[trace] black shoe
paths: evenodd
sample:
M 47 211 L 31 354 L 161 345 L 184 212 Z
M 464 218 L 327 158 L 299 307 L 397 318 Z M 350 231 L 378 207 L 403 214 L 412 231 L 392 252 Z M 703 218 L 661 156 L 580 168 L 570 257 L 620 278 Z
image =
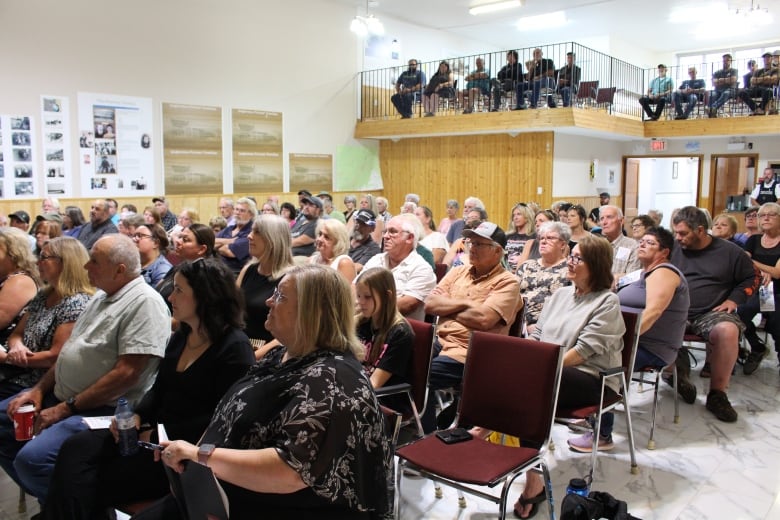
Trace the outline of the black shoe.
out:
M 724 422 L 736 422 L 738 417 L 737 413 L 731 405 L 725 392 L 718 390 L 711 390 L 707 397 L 706 408 L 715 415 L 716 418 Z
M 519 105 L 515 107 L 511 110 L 525 110 L 527 107 L 524 105 Z
M 692 404 L 696 402 L 697 390 L 694 384 L 693 385 L 687 377 L 680 377 L 677 386 L 678 395 L 688 404 Z M 674 376 L 667 376 L 662 378 L 669 386 L 674 387 Z
M 749 375 L 753 373 L 757 370 L 761 363 L 764 357 L 768 354 L 769 350 L 765 348 L 763 349 L 765 350 L 757 352 L 750 352 L 743 364 L 743 372 L 745 375 Z
M 685 120 L 689 117 L 688 116 L 681 114 L 680 114 L 675 117 L 675 120 Z
M 404 119 L 408 119 L 413 117 L 410 115 L 402 115 L 401 118 Z
M 493 108 L 489 109 L 489 112 L 497 112 L 500 110 L 497 108 Z

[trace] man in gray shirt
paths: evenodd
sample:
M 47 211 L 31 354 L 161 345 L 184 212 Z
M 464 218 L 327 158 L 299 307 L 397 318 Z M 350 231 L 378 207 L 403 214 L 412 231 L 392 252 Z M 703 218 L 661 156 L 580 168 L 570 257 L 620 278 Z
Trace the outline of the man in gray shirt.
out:
M 84 245 L 87 250 L 91 249 L 98 239 L 107 234 L 118 233 L 117 227 L 112 223 L 109 211 L 109 202 L 105 199 L 97 199 L 91 204 L 90 215 L 90 221 L 83 225 L 76 238 Z

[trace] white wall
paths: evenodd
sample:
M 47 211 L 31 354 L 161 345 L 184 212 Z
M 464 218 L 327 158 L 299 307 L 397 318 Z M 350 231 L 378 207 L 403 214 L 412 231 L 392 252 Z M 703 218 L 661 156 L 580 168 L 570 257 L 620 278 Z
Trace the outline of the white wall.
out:
M 658 158 L 641 158 L 639 172 L 638 210 L 639 214 L 646 214 L 649 209 L 657 209 L 662 211 L 664 215 L 663 225 L 669 228 L 669 219 L 673 209 L 684 206 L 696 204 L 698 177 L 698 158 L 682 157 L 660 157 Z
M 553 198 L 596 196 L 601 188 L 605 188 L 613 195 L 621 192 L 622 169 L 621 162 L 622 147 L 620 142 L 604 139 L 574 135 L 556 133 L 554 143 L 553 168 Z M 591 161 L 596 161 L 595 174 L 592 180 L 589 175 Z M 610 171 L 614 172 L 610 183 Z

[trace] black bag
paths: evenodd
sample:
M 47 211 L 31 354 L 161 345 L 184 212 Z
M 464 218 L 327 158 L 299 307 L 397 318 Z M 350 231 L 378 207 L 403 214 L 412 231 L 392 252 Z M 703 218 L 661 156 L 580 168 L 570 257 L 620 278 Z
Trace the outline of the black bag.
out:
M 596 520 L 604 518 L 610 520 L 640 520 L 627 512 L 627 505 L 625 501 L 618 500 L 608 493 L 602 492 L 591 492 L 587 498 L 576 494 L 567 494 L 562 501 L 561 520 Z

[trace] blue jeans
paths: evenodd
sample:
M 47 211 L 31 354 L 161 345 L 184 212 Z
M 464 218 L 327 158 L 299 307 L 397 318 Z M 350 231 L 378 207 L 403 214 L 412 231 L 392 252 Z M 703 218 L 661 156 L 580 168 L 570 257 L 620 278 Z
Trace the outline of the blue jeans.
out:
M 0 402 L 0 465 L 12 479 L 28 493 L 34 496 L 41 502 L 45 499 L 49 486 L 49 482 L 59 450 L 64 441 L 73 434 L 88 429 L 81 415 L 72 416 L 48 427 L 30 441 L 15 441 L 13 420 L 7 415 L 8 404 L 14 398 L 12 397 Z M 53 406 L 60 402 L 52 393 L 45 395 L 42 406 L 45 408 Z M 100 408 L 87 415 L 108 415 L 114 413 L 108 408 Z
M 571 96 L 572 87 L 567 86 L 565 87 L 560 87 L 559 91 L 561 95 L 563 104 L 563 107 L 568 107 L 570 106 Z
M 716 90 L 711 92 L 709 108 L 712 109 L 717 110 L 727 102 L 734 94 L 734 90 L 729 88 L 721 91 Z
M 695 94 L 690 94 L 684 95 L 678 91 L 675 91 L 673 95 L 673 100 L 677 117 L 678 116 L 684 116 L 686 119 L 692 113 L 698 101 L 698 96 Z M 684 103 L 686 104 L 685 111 L 683 112 L 682 108 Z
M 530 108 L 536 108 L 541 92 L 542 88 L 555 89 L 555 83 L 554 78 L 546 77 L 534 81 L 533 84 L 530 104 Z M 548 95 L 547 100 L 548 106 L 551 108 L 555 108 L 554 96 Z

